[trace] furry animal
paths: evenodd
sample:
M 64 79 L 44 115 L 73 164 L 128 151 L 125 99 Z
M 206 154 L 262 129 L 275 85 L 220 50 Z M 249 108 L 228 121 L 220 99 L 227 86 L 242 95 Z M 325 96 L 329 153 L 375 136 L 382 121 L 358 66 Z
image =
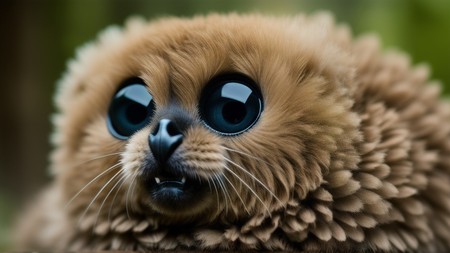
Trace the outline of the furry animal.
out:
M 428 82 L 427 67 L 421 66 L 412 68 L 407 57 L 395 52 L 381 54 L 376 38 L 368 36 L 353 40 L 346 26 L 336 26 L 329 15 L 300 16 L 284 18 L 230 14 L 201 16 L 190 19 L 167 18 L 148 23 L 139 19 L 131 19 L 123 29 L 112 27 L 103 32 L 98 40 L 82 48 L 60 83 L 56 101 L 59 111 L 55 116 L 54 151 L 51 157 L 51 167 L 56 179 L 23 218 L 19 234 L 19 246 L 30 249 L 101 250 L 205 249 L 232 250 L 262 249 L 267 250 L 385 252 L 447 252 L 450 248 L 450 105 L 439 100 L 440 86 Z

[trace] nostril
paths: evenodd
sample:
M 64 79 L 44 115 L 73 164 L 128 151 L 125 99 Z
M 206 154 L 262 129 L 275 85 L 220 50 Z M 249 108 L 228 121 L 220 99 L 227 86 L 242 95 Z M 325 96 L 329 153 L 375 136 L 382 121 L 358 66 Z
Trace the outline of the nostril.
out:
M 167 126 L 167 131 L 169 135 L 173 136 L 181 134 L 181 133 L 174 123 L 170 121 Z
M 168 119 L 161 119 L 158 123 L 153 131 L 149 137 L 149 145 L 152 152 L 156 160 L 160 162 L 165 162 L 172 154 L 175 150 L 182 142 L 183 136 L 181 132 L 177 127 L 176 124 Z
M 180 130 L 177 128 L 176 124 L 169 120 L 165 119 L 163 119 L 157 124 L 151 134 L 154 135 L 158 135 L 159 132 L 163 130 L 167 131 L 167 133 L 171 136 L 182 134 Z M 163 125 L 161 128 L 161 121 Z

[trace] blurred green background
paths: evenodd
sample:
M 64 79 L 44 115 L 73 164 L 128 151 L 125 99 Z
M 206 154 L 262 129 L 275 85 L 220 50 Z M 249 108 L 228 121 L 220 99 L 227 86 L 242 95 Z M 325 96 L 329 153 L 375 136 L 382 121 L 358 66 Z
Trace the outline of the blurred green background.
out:
M 254 0 L 250 1 L 234 0 L 220 1 L 198 0 L 172 0 L 160 1 L 138 0 L 16 0 L 0 0 L 1 37 L 0 42 L 0 165 L 0 252 L 10 248 L 11 227 L 15 217 L 25 201 L 35 194 L 49 178 L 47 171 L 48 155 L 50 148 L 48 141 L 51 128 L 49 117 L 53 110 L 52 95 L 57 80 L 65 68 L 65 62 L 73 55 L 76 48 L 85 42 L 92 39 L 101 30 L 111 24 L 122 24 L 129 15 L 140 15 L 149 19 L 168 15 L 187 16 L 212 12 L 259 12 L 275 15 L 290 15 L 302 12 L 312 13 L 321 10 L 328 10 L 335 14 L 337 21 L 350 24 L 356 36 L 370 31 L 379 34 L 383 43 L 383 47 L 400 49 L 409 53 L 414 63 L 428 63 L 432 68 L 432 78 L 442 80 L 445 93 L 450 93 L 450 0 L 348 0 L 344 1 L 332 0 L 272 0 Z

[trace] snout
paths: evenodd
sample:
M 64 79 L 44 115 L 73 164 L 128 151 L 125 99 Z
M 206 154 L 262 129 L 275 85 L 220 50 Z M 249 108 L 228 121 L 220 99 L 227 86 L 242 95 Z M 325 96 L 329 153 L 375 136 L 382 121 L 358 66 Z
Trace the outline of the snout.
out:
M 200 200 L 202 195 L 209 191 L 208 184 L 195 175 L 195 169 L 189 167 L 183 161 L 183 157 L 177 153 L 177 149 L 181 149 L 184 137 L 183 132 L 174 120 L 163 118 L 156 125 L 154 129 L 148 136 L 148 142 L 150 151 L 148 159 L 152 161 L 148 166 L 144 168 L 144 178 L 143 183 L 153 204 L 158 206 L 159 209 L 165 209 L 173 211 L 182 208 L 188 208 Z

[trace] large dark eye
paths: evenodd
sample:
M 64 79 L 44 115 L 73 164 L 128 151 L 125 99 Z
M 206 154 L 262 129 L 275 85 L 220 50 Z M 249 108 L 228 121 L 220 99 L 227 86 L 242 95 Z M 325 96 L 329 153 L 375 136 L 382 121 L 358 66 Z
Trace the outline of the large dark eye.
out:
M 244 76 L 238 75 L 226 75 L 214 79 L 207 85 L 200 98 L 200 115 L 207 126 L 223 135 L 237 135 L 251 128 L 258 120 L 263 108 L 263 102 L 261 94 L 252 80 Z
M 144 82 L 140 79 L 130 79 L 116 93 L 113 98 L 109 108 L 107 122 L 110 133 L 115 137 L 119 139 L 126 139 L 134 133 L 149 123 L 153 115 L 155 106 L 152 96 L 147 89 Z

